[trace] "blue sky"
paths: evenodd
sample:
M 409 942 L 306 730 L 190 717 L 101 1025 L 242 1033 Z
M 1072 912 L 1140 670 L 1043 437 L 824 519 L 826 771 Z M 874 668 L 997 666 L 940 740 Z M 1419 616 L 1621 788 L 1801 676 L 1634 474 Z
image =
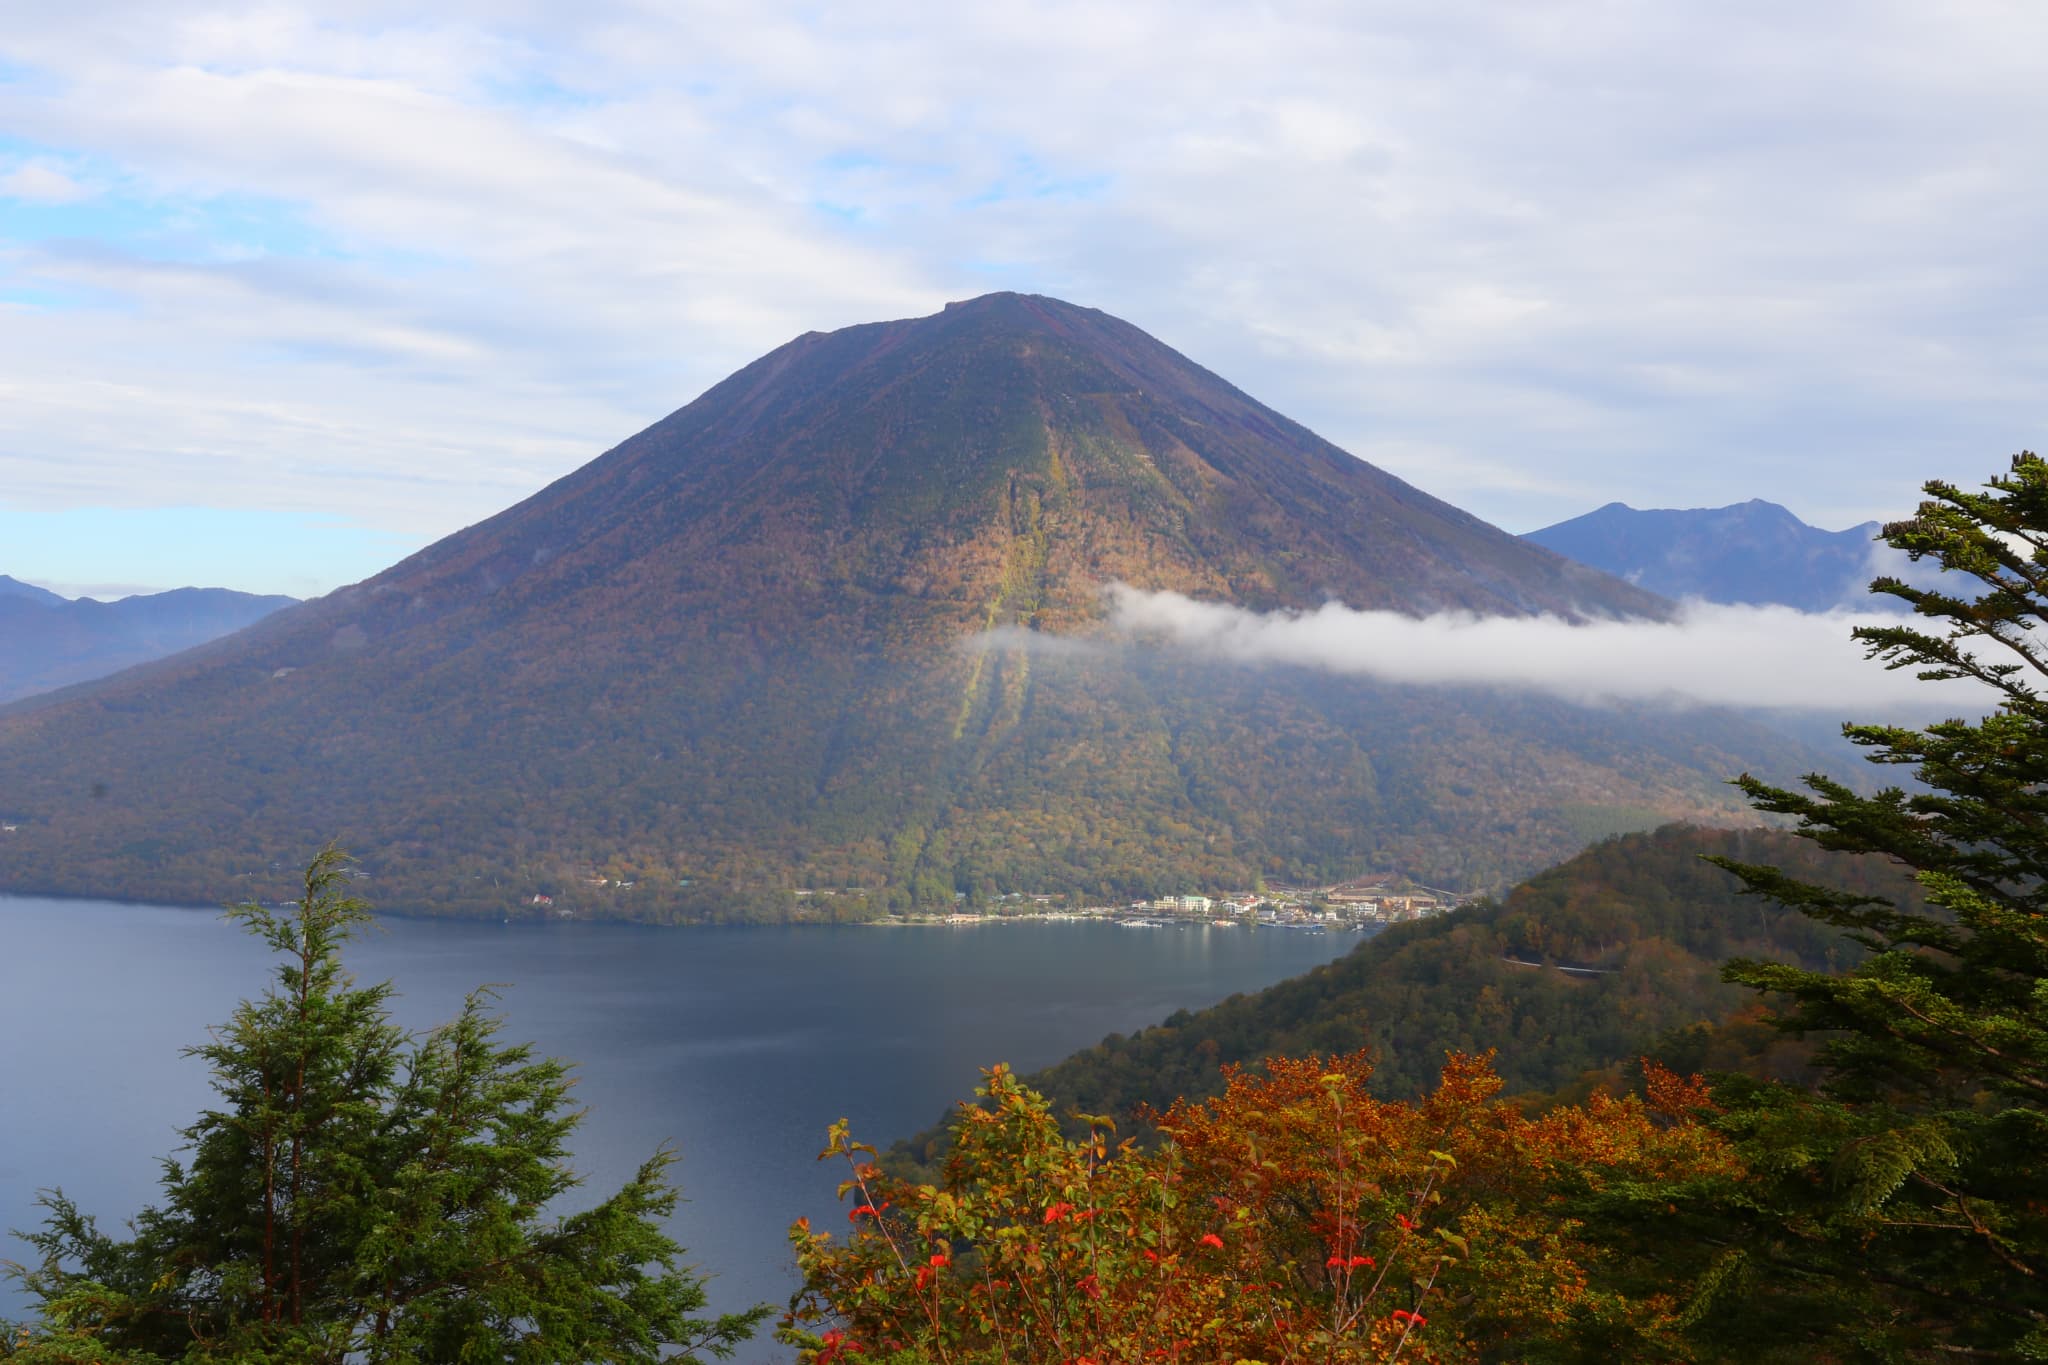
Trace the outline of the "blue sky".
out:
M 152 507 L 91 506 L 26 509 L 0 506 L 0 542 L 15 561 L 39 566 L 35 581 L 67 595 L 109 598 L 164 589 L 166 564 L 175 564 L 180 584 L 254 586 L 247 589 L 310 596 L 371 575 L 418 548 L 409 537 L 377 531 L 332 517 L 266 509 L 168 505 Z
M 1831 528 L 1903 511 L 1925 477 L 1975 481 L 2041 438 L 2047 352 L 2048 10 L 2024 3 L 1579 3 L 1002 5 L 524 4 L 366 0 L 248 5 L 84 0 L 21 8 L 0 31 L 0 572 L 78 592 L 208 583 L 305 595 L 352 581 L 543 486 L 795 333 L 927 311 L 995 287 L 1051 293 L 1122 315 L 1352 451 L 1515 531 L 1602 505 L 1708 506 L 1765 496 Z

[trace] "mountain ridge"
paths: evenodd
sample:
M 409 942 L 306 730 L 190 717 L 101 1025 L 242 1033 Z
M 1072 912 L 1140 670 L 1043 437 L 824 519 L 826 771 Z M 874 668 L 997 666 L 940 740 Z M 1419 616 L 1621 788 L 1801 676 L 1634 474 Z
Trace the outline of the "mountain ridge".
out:
M 1687 509 L 1637 509 L 1619 501 L 1527 534 L 1523 539 L 1671 598 L 1741 605 L 1785 605 L 1812 612 L 1865 604 L 1865 591 L 1877 568 L 1876 521 L 1832 533 L 1809 525 L 1783 506 L 1757 498 L 1723 507 Z
M 15 598 L 43 605 L 57 605 L 68 600 L 58 594 L 32 584 L 21 581 L 0 573 L 0 598 Z
M 0 574 L 0 636 L 8 646 L 0 656 L 0 704 L 89 682 L 200 645 L 242 628 L 295 603 L 296 599 L 215 588 L 184 588 L 102 602 L 86 598 L 72 600 Z

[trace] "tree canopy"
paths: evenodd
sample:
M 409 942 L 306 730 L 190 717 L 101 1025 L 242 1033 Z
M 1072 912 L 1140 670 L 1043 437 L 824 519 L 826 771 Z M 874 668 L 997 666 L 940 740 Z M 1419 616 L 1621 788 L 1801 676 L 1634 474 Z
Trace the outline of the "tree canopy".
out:
M 579 1181 L 567 1164 L 568 1141 L 583 1115 L 569 1103 L 570 1067 L 502 1040 L 488 990 L 474 992 L 452 1023 L 412 1037 L 390 1019 L 390 984 L 358 986 L 342 966 L 341 947 L 368 917 L 364 905 L 346 894 L 346 857 L 330 845 L 307 868 L 301 898 L 286 912 L 246 903 L 229 913 L 278 954 L 275 983 L 191 1052 L 210 1063 L 217 1102 L 183 1130 L 184 1152 L 164 1162 L 162 1202 L 141 1212 L 125 1239 L 106 1234 L 61 1191 L 45 1195 L 46 1221 L 27 1236 L 38 1257 L 14 1272 L 40 1312 L 39 1321 L 0 1334 L 0 1356 L 26 1361 L 644 1361 L 729 1355 L 766 1311 L 706 1317 L 704 1286 L 661 1225 L 678 1198 L 665 1174 L 674 1154 L 658 1150 L 621 1189 L 579 1212 L 561 1211 Z
M 1911 872 L 1925 903 L 1816 885 L 1775 867 L 1723 860 L 1751 890 L 1846 931 L 1868 954 L 1846 973 L 1746 960 L 1729 964 L 1728 978 L 1790 1000 L 1783 1027 L 1820 1038 L 1821 1094 L 1732 1080 L 1716 1093 L 1725 1110 L 1717 1125 L 1738 1141 L 1762 1179 L 1741 1216 L 1746 1246 L 1730 1255 L 1748 1277 L 1793 1274 L 1810 1283 L 1843 1340 L 1884 1359 L 1920 1352 L 1998 1359 L 2048 1357 L 2048 947 L 2048 650 L 2035 631 L 2048 617 L 2048 461 L 2024 452 L 1978 493 L 1931 481 L 1916 515 L 1883 528 L 1886 542 L 1945 571 L 1929 587 L 1881 577 L 1872 588 L 1910 604 L 1917 620 L 1856 630 L 1871 658 L 1931 680 L 1970 678 L 1987 690 L 1987 714 L 1912 728 L 1885 724 L 1844 727 L 1875 763 L 1909 769 L 1915 781 L 1863 796 L 1816 774 L 1797 792 L 1743 777 L 1741 785 L 1757 808 L 1797 819 L 1800 834 L 1825 848 L 1879 856 Z
M 1726 1180 L 1735 1171 L 1731 1145 L 1691 1115 L 1705 1097 L 1695 1086 L 1653 1069 L 1650 1099 L 1597 1097 L 1534 1117 L 1502 1099 L 1487 1058 L 1452 1055 L 1434 1092 L 1414 1102 L 1382 1101 L 1370 1094 L 1371 1061 L 1358 1055 L 1269 1060 L 1262 1073 L 1233 1070 L 1223 1095 L 1154 1116 L 1165 1143 L 1148 1150 L 1111 1142 L 1109 1121 L 1093 1117 L 1083 1137 L 1067 1138 L 1046 1100 L 999 1068 L 989 1072 L 983 1106 L 961 1105 L 943 1180 L 919 1185 L 884 1175 L 839 1124 L 825 1155 L 848 1159 L 851 1231 L 840 1241 L 801 1222 L 791 1232 L 806 1288 L 784 1320 L 783 1336 L 818 1365 L 858 1358 L 876 1365 L 1174 1361 L 1450 1362 L 1684 1358 L 1685 1302 L 1631 1271 L 1632 1247 L 1585 1233 L 1592 1204 L 1661 1211 L 1675 1189 Z

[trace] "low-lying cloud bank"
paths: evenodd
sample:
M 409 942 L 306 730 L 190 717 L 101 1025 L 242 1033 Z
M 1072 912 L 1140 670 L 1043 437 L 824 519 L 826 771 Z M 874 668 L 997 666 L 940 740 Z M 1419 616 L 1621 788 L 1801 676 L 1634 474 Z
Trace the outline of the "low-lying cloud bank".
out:
M 1112 625 L 1120 634 L 1170 644 L 1222 660 L 1312 667 L 1396 684 L 1477 686 L 1538 691 L 1585 703 L 1620 702 L 1823 710 L 1856 720 L 1983 714 L 1994 701 L 1989 690 L 1968 682 L 1929 683 L 1869 660 L 1848 634 L 1854 625 L 1898 620 L 1866 612 L 1803 613 L 1790 608 L 1689 603 L 1672 622 L 1612 621 L 1576 624 L 1555 617 L 1503 618 L 1454 613 L 1421 618 L 1330 604 L 1314 611 L 1263 613 L 1117 584 L 1107 588 Z

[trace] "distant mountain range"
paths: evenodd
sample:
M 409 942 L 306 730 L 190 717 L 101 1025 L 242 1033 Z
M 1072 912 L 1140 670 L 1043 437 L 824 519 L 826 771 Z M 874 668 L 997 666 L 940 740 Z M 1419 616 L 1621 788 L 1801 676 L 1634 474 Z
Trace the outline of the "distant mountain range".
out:
M 186 588 L 104 602 L 87 599 L 74 600 L 0 574 L 0 690 L 0 703 L 101 677 L 214 640 L 297 602 L 287 596 L 261 596 L 215 588 Z
M 0 716 L 0 889 L 200 900 L 283 893 L 310 849 L 335 836 L 362 855 L 367 894 L 391 909 L 495 915 L 523 908 L 652 918 L 789 911 L 793 888 L 861 888 L 832 909 L 1014 889 L 1122 895 L 1396 868 L 1441 885 L 1499 885 L 1617 829 L 1730 814 L 1729 773 L 1798 771 L 1798 747 L 1727 714 L 1583 708 L 1534 695 L 1370 684 L 1301 669 L 1237 667 L 1107 637 L 1102 586 L 1115 581 L 1258 609 L 1311 609 L 1329 600 L 1396 611 L 1666 617 L 1667 600 L 1509 535 L 1347 454 L 1121 320 L 1052 299 L 998 293 L 919 318 L 799 336 L 553 486 L 362 583 L 276 614 L 230 638 Z
M 1809 611 L 1873 604 L 1866 587 L 1877 571 L 1876 521 L 1832 533 L 1808 525 L 1782 506 L 1758 499 L 1721 508 L 1638 510 L 1616 501 L 1589 513 L 1527 534 L 1523 539 L 1667 597 L 1734 604 L 1781 604 Z

